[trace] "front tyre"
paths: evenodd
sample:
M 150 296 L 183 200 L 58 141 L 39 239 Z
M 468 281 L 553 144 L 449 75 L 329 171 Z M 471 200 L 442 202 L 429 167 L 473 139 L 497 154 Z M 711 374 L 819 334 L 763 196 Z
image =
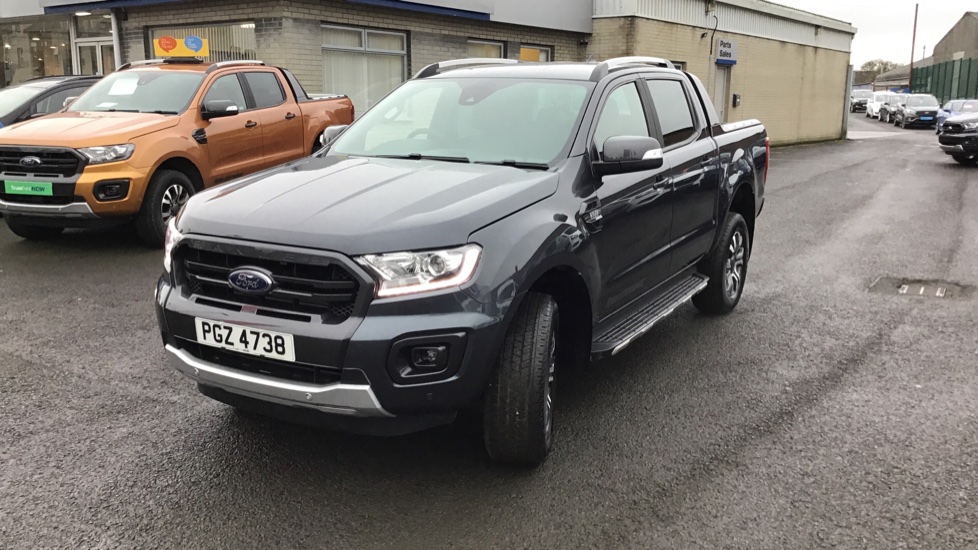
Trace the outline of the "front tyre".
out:
M 38 225 L 34 225 L 17 216 L 12 217 L 8 216 L 5 220 L 10 231 L 16 235 L 24 239 L 38 241 L 54 239 L 63 233 L 64 228 Z
M 962 165 L 969 166 L 976 166 L 976 156 L 974 155 L 956 154 L 951 156 L 955 161 Z
M 540 465 L 550 452 L 553 442 L 553 405 L 554 377 L 557 359 L 559 315 L 557 305 L 550 295 L 531 292 L 520 306 L 506 334 L 502 349 L 497 360 L 496 368 L 486 393 L 483 409 L 484 443 L 490 457 L 497 462 L 531 466 Z
M 174 170 L 159 170 L 152 178 L 146 191 L 141 209 L 136 221 L 136 227 L 138 235 L 145 245 L 154 248 L 161 248 L 164 242 L 166 225 L 172 217 L 176 215 L 183 206 L 196 191 L 188 175 Z
M 708 286 L 693 298 L 694 305 L 705 313 L 717 315 L 730 313 L 738 304 L 741 298 L 746 280 L 750 249 L 750 236 L 748 227 L 743 217 L 735 212 L 730 212 L 721 232 L 718 244 L 710 254 L 700 265 L 700 272 L 710 278 Z

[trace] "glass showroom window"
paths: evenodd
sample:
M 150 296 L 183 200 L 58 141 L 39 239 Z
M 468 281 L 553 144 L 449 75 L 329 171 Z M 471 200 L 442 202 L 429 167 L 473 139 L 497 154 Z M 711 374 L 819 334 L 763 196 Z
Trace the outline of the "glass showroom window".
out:
M 521 45 L 520 58 L 521 61 L 537 62 L 547 62 L 552 61 L 553 57 L 552 52 L 552 48 L 543 46 Z
M 69 17 L 45 16 L 19 22 L 0 25 L 0 39 L 3 43 L 3 62 L 0 68 L 0 88 L 23 82 L 32 78 L 71 74 L 72 66 L 70 31 L 71 22 Z
M 504 43 L 498 42 L 475 40 L 468 40 L 468 58 L 504 58 Z
M 235 60 L 251 60 L 258 59 L 255 26 L 254 22 L 243 21 L 226 24 L 154 28 L 150 30 L 151 43 L 165 36 L 173 37 L 180 43 L 189 36 L 195 36 L 207 40 L 208 44 L 209 55 L 201 56 L 205 61 L 216 62 Z
M 358 28 L 331 26 L 323 26 L 324 90 L 328 93 L 346 94 L 352 100 L 358 114 L 363 113 L 406 79 L 406 68 L 407 38 L 405 33 L 369 30 Z

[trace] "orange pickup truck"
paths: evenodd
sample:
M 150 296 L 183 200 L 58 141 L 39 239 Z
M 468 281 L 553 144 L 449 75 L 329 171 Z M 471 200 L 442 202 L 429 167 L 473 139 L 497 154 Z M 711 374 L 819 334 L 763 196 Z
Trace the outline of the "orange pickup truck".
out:
M 162 246 L 166 223 L 194 193 L 208 187 L 309 155 L 321 146 L 321 136 L 328 126 L 351 124 L 355 108 L 346 96 L 309 97 L 291 72 L 256 61 L 236 61 L 207 64 L 195 59 L 166 59 L 129 64 L 97 83 L 60 113 L 0 129 L 0 213 L 13 233 L 28 239 L 52 239 L 68 227 L 88 227 L 133 221 L 140 238 L 149 246 Z

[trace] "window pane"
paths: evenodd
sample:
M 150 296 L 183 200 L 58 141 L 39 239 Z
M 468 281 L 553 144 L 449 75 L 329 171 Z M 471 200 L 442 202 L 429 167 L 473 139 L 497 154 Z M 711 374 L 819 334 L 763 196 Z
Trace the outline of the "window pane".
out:
M 550 62 L 550 49 L 548 48 L 535 47 L 531 46 L 522 46 L 520 54 L 520 60 L 531 62 Z
M 70 17 L 44 16 L 15 23 L 0 24 L 0 43 L 3 47 L 3 62 L 0 66 L 0 87 L 4 87 L 37 77 L 72 74 L 70 34 Z
M 353 102 L 358 113 L 364 112 L 375 104 L 404 80 L 405 59 L 403 55 L 392 55 L 370 54 L 332 50 L 324 50 L 324 75 L 326 92 L 347 94 Z
M 89 38 L 110 37 L 112 28 L 111 23 L 111 16 L 106 12 L 96 12 L 91 15 L 85 16 L 79 16 L 75 18 L 76 24 L 76 38 Z
M 58 111 L 64 108 L 64 102 L 70 97 L 78 97 L 88 87 L 76 87 L 74 88 L 68 88 L 54 93 L 39 102 L 36 106 L 35 113 L 50 114 Z
M 397 51 L 401 52 L 405 51 L 405 37 L 402 35 L 372 32 L 367 31 L 367 49 L 372 50 Z
M 363 32 L 358 29 L 344 29 L 329 27 L 323 27 L 323 42 L 324 46 L 340 47 L 347 48 L 363 48 Z
M 209 56 L 204 57 L 205 61 L 216 62 L 234 60 L 257 59 L 257 44 L 255 36 L 255 23 L 232 23 L 232 24 L 171 28 L 156 28 L 151 30 L 151 39 L 156 40 L 164 36 L 171 36 L 181 43 L 187 36 L 197 36 L 208 41 L 209 49 Z
M 228 75 L 219 78 L 214 82 L 204 98 L 205 103 L 214 100 L 225 100 L 232 101 L 237 106 L 239 111 L 246 111 L 247 105 L 239 80 L 236 75 Z
M 278 78 L 275 74 L 267 72 L 246 72 L 244 76 L 250 87 L 256 103 L 256 108 L 261 109 L 276 106 L 281 104 L 286 100 Z
M 604 106 L 595 134 L 594 141 L 599 151 L 603 149 L 603 145 L 608 138 L 618 136 L 635 136 L 650 137 L 647 122 L 637 87 L 633 83 L 621 87 L 612 92 Z
M 474 42 L 468 42 L 468 58 L 503 58 L 503 45 L 494 43 Z
M 668 147 L 689 139 L 695 132 L 695 126 L 687 97 L 681 83 L 673 80 L 653 80 L 647 82 L 658 117 L 664 141 L 663 147 Z

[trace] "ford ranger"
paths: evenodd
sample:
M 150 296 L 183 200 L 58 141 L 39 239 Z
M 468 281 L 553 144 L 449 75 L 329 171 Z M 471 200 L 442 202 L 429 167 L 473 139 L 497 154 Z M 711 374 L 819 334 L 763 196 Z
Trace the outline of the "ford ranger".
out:
M 291 73 L 253 60 L 207 64 L 195 59 L 174 58 L 129 64 L 92 86 L 63 112 L 0 129 L 0 213 L 14 233 L 29 240 L 57 237 L 65 228 L 122 223 L 133 219 L 139 236 L 150 246 L 162 246 L 167 221 L 193 194 L 211 186 L 309 155 L 319 146 L 319 138 L 328 126 L 352 122 L 354 108 L 347 97 L 335 97 L 317 100 L 308 96 Z
M 709 314 L 726 314 L 737 306 L 745 286 L 756 219 L 762 208 L 769 155 L 766 129 L 757 121 L 723 124 L 699 79 L 658 58 L 619 58 L 600 63 L 523 63 L 507 60 L 459 60 L 428 66 L 348 127 L 327 130 L 326 148 L 310 157 L 197 194 L 170 222 L 164 252 L 164 272 L 155 291 L 157 316 L 169 364 L 194 381 L 205 395 L 243 409 L 350 430 L 379 434 L 405 433 L 453 421 L 459 411 L 480 411 L 486 448 L 493 460 L 538 465 L 552 449 L 555 427 L 555 381 L 592 361 L 619 353 L 687 300 Z

